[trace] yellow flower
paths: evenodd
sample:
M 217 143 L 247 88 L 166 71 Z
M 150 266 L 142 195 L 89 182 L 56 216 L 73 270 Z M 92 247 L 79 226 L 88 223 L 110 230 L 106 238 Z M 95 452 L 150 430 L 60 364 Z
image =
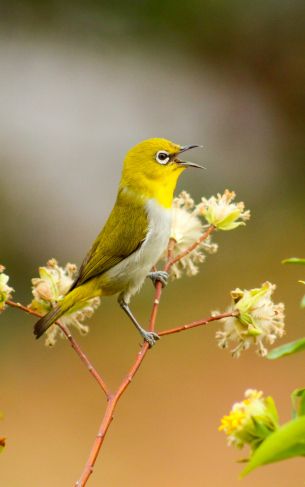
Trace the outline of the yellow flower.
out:
M 232 434 L 236 431 L 241 428 L 247 417 L 245 412 L 241 410 L 237 409 L 236 410 L 232 409 L 229 415 L 225 416 L 221 419 L 221 424 L 218 429 L 220 430 L 218 431 L 224 431 L 227 435 L 231 435 Z
M 258 391 L 254 389 L 249 389 L 245 391 L 245 399 L 234 404 L 229 414 L 224 416 L 218 429 L 224 432 L 228 437 L 228 444 L 241 448 L 247 443 L 254 451 L 262 442 L 268 436 L 278 428 L 278 414 L 272 397 L 264 397 L 262 391 Z

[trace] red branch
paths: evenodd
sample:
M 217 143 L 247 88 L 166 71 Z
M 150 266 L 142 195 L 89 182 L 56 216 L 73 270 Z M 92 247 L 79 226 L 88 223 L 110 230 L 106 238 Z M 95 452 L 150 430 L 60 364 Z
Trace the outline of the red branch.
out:
M 139 368 L 149 348 L 149 347 L 146 341 L 142 346 L 133 365 L 131 367 L 127 375 L 109 401 L 103 418 L 97 434 L 93 444 L 86 464 L 79 480 L 76 482 L 75 487 L 84 487 L 93 471 L 93 468 L 104 440 L 105 436 L 112 421 L 114 411 L 120 398 L 131 382 Z
M 90 453 L 83 471 L 78 481 L 76 482 L 75 487 L 84 487 L 93 471 L 94 466 L 105 437 L 111 423 L 115 409 L 121 397 L 131 382 L 142 363 L 150 347 L 145 341 L 138 353 L 135 360 L 126 376 L 122 381 L 114 393 L 110 392 L 105 382 L 72 336 L 68 328 L 58 320 L 56 323 L 67 338 L 73 348 L 81 359 L 86 365 L 89 371 L 98 383 L 107 397 L 108 403 L 103 418 L 91 449 Z M 175 245 L 175 241 L 171 238 L 168 248 L 168 255 L 167 262 L 164 267 L 164 271 L 169 271 L 172 266 L 199 246 L 216 229 L 212 224 L 199 239 L 187 249 L 173 258 L 173 253 Z M 213 321 L 235 315 L 229 312 L 217 315 L 177 327 L 165 330 L 159 333 L 160 337 L 176 333 L 207 324 Z M 157 282 L 155 289 L 154 299 L 149 324 L 149 330 L 154 332 L 162 291 L 162 282 Z M 41 315 L 27 307 L 8 299 L 7 305 L 14 307 L 36 316 L 40 317 Z
M 223 319 L 228 317 L 237 316 L 237 312 L 228 312 L 226 313 L 220 314 L 209 317 L 205 319 L 196 321 L 177 327 L 159 332 L 158 333 L 159 337 L 163 336 L 170 335 L 184 331 L 201 326 L 205 325 L 211 322 Z

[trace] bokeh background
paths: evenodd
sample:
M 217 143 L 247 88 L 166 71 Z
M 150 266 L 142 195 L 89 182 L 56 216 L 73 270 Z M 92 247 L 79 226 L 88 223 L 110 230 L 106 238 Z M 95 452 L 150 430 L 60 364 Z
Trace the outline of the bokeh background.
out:
M 1 177 L 0 262 L 6 265 L 18 301 L 28 303 L 31 299 L 31 279 L 50 257 L 56 257 L 61 264 L 71 261 L 79 264 L 113 205 L 125 150 L 141 139 L 156 136 L 166 137 L 182 144 L 203 143 L 204 150 L 191 153 L 194 161 L 205 164 L 206 172 L 183 174 L 178 189 L 187 189 L 197 200 L 228 188 L 234 189 L 254 215 L 246 228 L 215 236 L 220 246 L 218 254 L 209 257 L 198 276 L 174 282 L 165 290 L 158 322 L 158 329 L 205 317 L 214 309 L 224 310 L 229 302 L 229 291 L 236 287 L 256 287 L 267 279 L 278 285 L 274 300 L 287 303 L 287 341 L 305 334 L 304 315 L 298 306 L 303 290 L 296 280 L 304 278 L 301 268 L 280 266 L 281 258 L 304 254 L 304 23 L 304 1 L 248 1 L 148 0 L 131 2 L 23 1 L 0 2 L 0 153 Z M 290 416 L 289 394 L 294 388 L 304 386 L 304 354 L 271 363 L 248 351 L 238 361 L 217 347 L 214 337 L 217 323 L 208 327 L 164 339 L 152 350 L 120 404 L 89 485 L 101 487 L 270 486 L 286 487 L 304 485 L 304 461 L 298 459 L 262 468 L 241 481 L 237 478 L 242 467 L 234 461 L 246 455 L 228 448 L 223 434 L 217 431 L 219 420 L 248 387 L 261 389 L 275 398 L 283 422 Z M 31 335 L 34 319 L 10 308 L 1 317 L 0 409 L 5 413 L 0 432 L 7 437 L 7 448 L 0 458 L 0 485 L 7 487 L 72 486 L 81 471 L 98 426 L 105 404 L 99 390 L 69 346 L 63 340 L 51 351 Z M 95 364 L 113 386 L 122 378 L 140 348 L 137 334 L 119 310 L 115 299 L 105 299 L 91 322 L 91 333 L 85 338 L 77 337 Z M 154 290 L 149 282 L 133 302 L 133 310 L 143 324 L 147 324 Z

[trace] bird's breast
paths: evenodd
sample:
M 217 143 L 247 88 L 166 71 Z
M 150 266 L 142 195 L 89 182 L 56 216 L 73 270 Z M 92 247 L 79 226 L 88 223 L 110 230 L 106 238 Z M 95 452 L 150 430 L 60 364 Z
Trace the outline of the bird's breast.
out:
M 171 209 L 162 207 L 155 199 L 148 199 L 145 205 L 145 209 L 147 214 L 148 226 L 146 236 L 144 240 L 139 247 L 140 248 L 121 263 L 125 262 L 125 269 L 126 274 L 130 273 L 131 279 L 140 279 L 141 274 L 144 278 L 151 269 L 157 262 L 166 248 L 170 237 L 171 225 Z
M 156 263 L 166 248 L 170 237 L 171 225 L 171 209 L 163 207 L 154 199 L 149 199 L 146 204 L 146 209 L 148 217 L 148 230 L 147 235 L 142 247 L 143 257 L 151 267 Z

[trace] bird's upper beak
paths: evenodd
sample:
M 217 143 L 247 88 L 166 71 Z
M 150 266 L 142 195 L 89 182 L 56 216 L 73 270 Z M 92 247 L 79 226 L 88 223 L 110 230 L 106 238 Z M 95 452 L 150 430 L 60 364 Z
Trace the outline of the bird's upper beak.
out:
M 184 166 L 185 167 L 192 167 L 204 169 L 204 167 L 192 162 L 186 161 L 181 161 L 180 159 L 176 159 L 176 162 L 180 165 Z M 201 148 L 204 146 L 198 145 L 188 145 L 184 146 L 181 146 L 179 152 L 175 155 L 179 156 L 182 153 L 194 148 Z

